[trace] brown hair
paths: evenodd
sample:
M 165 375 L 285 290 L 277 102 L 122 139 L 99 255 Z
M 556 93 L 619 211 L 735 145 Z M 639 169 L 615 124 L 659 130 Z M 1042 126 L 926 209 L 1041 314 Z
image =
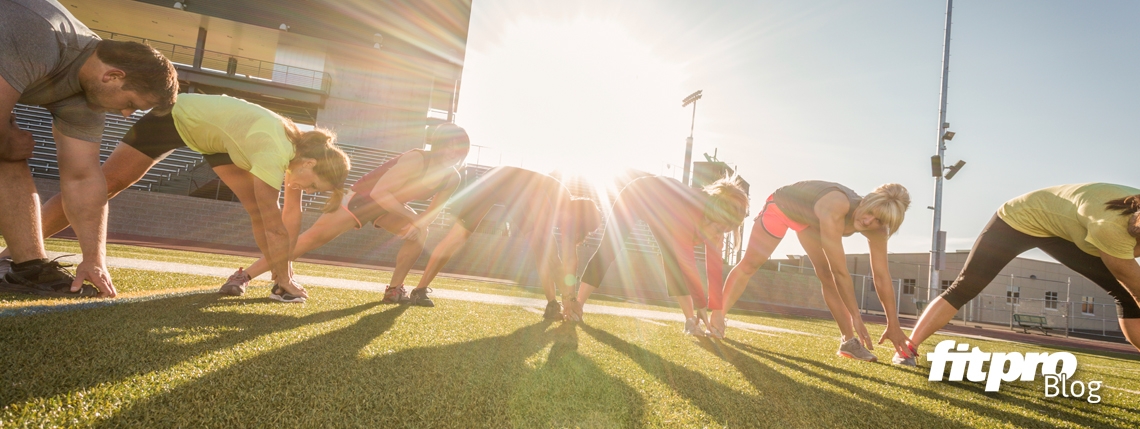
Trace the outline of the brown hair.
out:
M 593 200 L 583 197 L 572 197 L 568 205 L 565 209 L 566 215 L 569 216 L 569 225 L 574 229 L 573 233 L 574 237 L 564 237 L 563 239 L 570 238 L 574 239 L 576 243 L 581 240 L 587 235 L 598 228 L 602 222 L 602 215 L 601 211 Z M 565 233 L 572 233 L 569 231 L 562 231 Z
M 856 210 L 856 217 L 869 212 L 887 228 L 888 236 L 896 233 L 904 220 L 906 212 L 911 202 L 908 190 L 900 184 L 894 183 L 888 183 L 880 186 L 864 197 Z
M 139 42 L 110 40 L 101 40 L 97 45 L 95 53 L 99 60 L 108 65 L 124 72 L 123 90 L 134 91 L 143 95 L 158 98 L 155 108 L 162 112 L 168 111 L 175 102 L 179 88 L 176 70 L 171 62 L 155 49 Z
M 453 123 L 443 123 L 431 128 L 426 142 L 431 145 L 430 153 L 438 153 L 443 151 L 452 149 L 461 150 L 464 158 L 465 158 L 470 148 L 470 138 L 464 129 Z
M 705 217 L 715 223 L 735 228 L 741 225 L 748 213 L 749 203 L 748 196 L 739 182 L 738 177 L 725 177 L 704 187 L 703 191 L 710 196 L 705 207 Z
M 335 134 L 326 129 L 316 128 L 310 131 L 301 132 L 293 122 L 283 117 L 286 134 L 295 147 L 295 157 L 309 158 L 316 160 L 316 165 L 312 168 L 315 174 L 333 185 L 332 195 L 321 210 L 326 213 L 334 212 L 340 206 L 344 193 L 344 188 L 351 165 L 350 161 L 347 155 L 335 145 Z
M 1131 215 L 1128 227 L 1129 234 L 1136 238 L 1140 238 L 1140 194 L 1112 200 L 1105 203 L 1108 210 L 1113 210 L 1120 211 L 1122 215 Z

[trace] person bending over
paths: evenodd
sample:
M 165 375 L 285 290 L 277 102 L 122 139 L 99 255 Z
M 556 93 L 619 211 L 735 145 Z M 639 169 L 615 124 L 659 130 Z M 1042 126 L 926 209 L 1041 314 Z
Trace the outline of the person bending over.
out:
M 432 128 L 428 140 L 431 151 L 416 149 L 405 152 L 389 160 L 361 178 L 352 188 L 343 204 L 326 212 L 298 238 L 293 258 L 298 257 L 329 242 L 351 229 L 363 227 L 368 222 L 395 235 L 403 241 L 397 256 L 396 267 L 383 298 L 383 302 L 398 303 L 408 300 L 403 282 L 423 250 L 427 236 L 427 229 L 460 183 L 460 175 L 456 168 L 466 157 L 470 146 L 469 138 L 463 129 L 453 124 L 445 123 Z M 220 289 L 220 294 L 238 296 L 243 294 L 250 279 L 265 272 L 270 268 L 265 257 L 253 263 L 247 270 L 238 269 Z M 430 199 L 431 203 L 427 211 L 418 214 L 406 204 L 411 201 Z M 425 294 L 412 294 L 412 302 L 422 305 L 430 303 Z
M 0 260 L 0 291 L 67 297 L 116 296 L 117 292 L 105 263 L 107 203 L 99 153 L 106 111 L 129 116 L 136 110 L 168 110 L 177 97 L 178 83 L 174 66 L 156 50 L 140 43 L 101 39 L 56 1 L 32 0 L 0 0 L 0 185 L 0 231 L 9 246 Z M 32 134 L 17 127 L 13 109 L 17 103 L 45 107 L 50 113 L 59 169 L 60 195 L 67 201 L 66 216 L 72 219 L 83 257 L 73 276 L 59 262 L 47 259 L 41 233 L 40 206 L 28 163 L 35 145 Z M 83 285 L 87 280 L 95 287 Z
M 901 225 L 910 202 L 909 192 L 900 184 L 884 184 L 862 198 L 844 185 L 821 181 L 804 181 L 779 188 L 768 199 L 755 220 L 746 252 L 740 263 L 730 271 L 726 286 L 726 299 L 724 308 L 713 308 L 712 329 L 714 335 L 723 337 L 725 330 L 725 315 L 739 299 L 754 274 L 768 259 L 789 229 L 794 230 L 821 283 L 824 299 L 842 334 L 839 356 L 873 362 L 878 359 L 868 350 L 873 348 L 870 337 L 859 313 L 851 277 L 847 268 L 842 239 L 857 232 L 866 237 L 869 246 L 873 279 L 875 285 L 891 285 L 892 281 L 888 268 L 887 247 L 888 239 Z M 892 287 L 885 286 L 874 288 L 886 314 L 887 327 L 878 344 L 890 339 L 898 353 L 907 356 L 907 338 L 899 325 Z
M 568 189 L 556 179 L 547 175 L 514 167 L 496 167 L 486 173 L 475 183 L 460 192 L 452 204 L 457 208 L 457 221 L 448 234 L 435 248 L 417 287 L 412 292 L 413 296 L 426 296 L 428 286 L 443 267 L 473 233 L 480 223 L 495 206 L 502 206 L 504 214 L 502 219 L 508 222 L 510 234 L 527 236 L 531 252 L 536 252 L 539 279 L 548 301 L 544 316 L 549 321 L 563 318 L 563 310 L 557 300 L 557 291 L 562 290 L 567 317 L 572 318 L 577 310 L 573 288 L 577 284 L 576 277 L 578 265 L 577 248 L 601 223 L 601 213 L 592 199 L 572 197 Z M 559 231 L 560 239 L 555 238 L 554 227 Z
M 1025 251 L 1036 248 L 1100 286 L 1116 301 L 1118 320 L 1126 339 L 1140 351 L 1140 307 L 1136 301 L 1140 294 L 1140 265 L 1136 260 L 1140 255 L 1140 189 L 1107 183 L 1087 183 L 1057 186 L 1033 191 L 1004 203 L 979 235 L 959 275 L 950 286 L 925 309 L 911 335 L 911 343 L 915 348 L 948 323 L 958 310 L 981 292 L 1009 262 Z M 916 360 L 896 357 L 896 363 L 914 367 Z
M 668 292 L 679 304 L 686 319 L 685 334 L 703 336 L 705 332 L 700 326 L 701 321 L 708 325 L 706 307 L 719 308 L 723 286 L 723 260 L 721 254 L 723 246 L 724 234 L 738 228 L 748 213 L 748 196 L 735 179 L 724 178 L 702 189 L 691 188 L 672 178 L 651 176 L 633 180 L 623 188 L 615 199 L 612 210 L 607 216 L 606 228 L 600 248 L 586 266 L 579 289 L 578 302 L 584 305 L 591 293 L 597 290 L 610 266 L 621 257 L 624 240 L 631 235 L 637 219 L 647 224 L 660 249 Z M 694 246 L 704 244 L 708 295 L 707 299 L 699 275 Z M 582 309 L 578 306 L 576 317 L 581 320 Z
M 152 110 L 132 126 L 102 168 L 107 178 L 105 196 L 109 199 L 139 180 L 153 166 L 176 148 L 187 147 L 200 153 L 221 179 L 236 195 L 250 217 L 255 241 L 262 252 L 269 257 L 269 266 L 280 286 L 273 289 L 270 297 L 279 301 L 291 302 L 301 300 L 308 295 L 293 279 L 289 264 L 300 226 L 302 192 L 333 192 L 326 209 L 337 208 L 350 165 L 347 156 L 335 146 L 335 137 L 324 129 L 301 132 L 294 123 L 260 106 L 235 98 L 221 95 L 181 94 L 169 115 Z M 43 234 L 49 236 L 69 226 L 62 202 L 57 196 L 48 200 L 43 206 Z M 283 184 L 285 192 L 284 210 L 277 205 Z

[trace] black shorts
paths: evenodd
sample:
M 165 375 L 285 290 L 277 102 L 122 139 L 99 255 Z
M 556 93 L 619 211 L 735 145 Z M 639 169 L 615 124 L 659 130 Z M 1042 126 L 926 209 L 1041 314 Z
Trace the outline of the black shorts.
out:
M 178 133 L 173 118 L 173 114 L 159 115 L 151 111 L 146 114 L 133 125 L 124 136 L 122 142 L 153 159 L 158 160 L 163 158 L 175 149 L 188 146 Z M 203 154 L 204 158 L 211 167 L 234 164 L 227 152 L 217 154 Z

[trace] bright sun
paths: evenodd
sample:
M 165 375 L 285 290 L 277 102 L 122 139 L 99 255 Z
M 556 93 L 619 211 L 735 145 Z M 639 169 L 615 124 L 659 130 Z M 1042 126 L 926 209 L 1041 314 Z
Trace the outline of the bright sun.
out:
M 556 169 L 572 174 L 580 174 L 597 181 L 632 167 L 667 176 L 666 163 L 681 164 L 689 120 L 688 111 L 680 107 L 680 100 L 691 91 L 686 91 L 684 66 L 661 58 L 650 44 L 638 39 L 616 21 L 581 19 L 558 21 L 520 20 L 502 29 L 495 43 L 480 49 L 469 45 L 457 122 L 468 130 L 474 143 L 488 148 L 473 151 L 467 162 L 514 165 L 546 173 Z

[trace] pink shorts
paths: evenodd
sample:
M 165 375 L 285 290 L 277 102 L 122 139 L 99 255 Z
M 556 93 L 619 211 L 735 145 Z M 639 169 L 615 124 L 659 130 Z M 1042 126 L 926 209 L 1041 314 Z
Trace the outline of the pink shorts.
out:
M 755 220 L 768 233 L 774 237 L 780 239 L 784 238 L 789 228 L 797 232 L 807 229 L 809 225 L 803 224 L 793 221 L 786 216 L 774 201 L 774 196 L 769 196 L 764 207 Z

